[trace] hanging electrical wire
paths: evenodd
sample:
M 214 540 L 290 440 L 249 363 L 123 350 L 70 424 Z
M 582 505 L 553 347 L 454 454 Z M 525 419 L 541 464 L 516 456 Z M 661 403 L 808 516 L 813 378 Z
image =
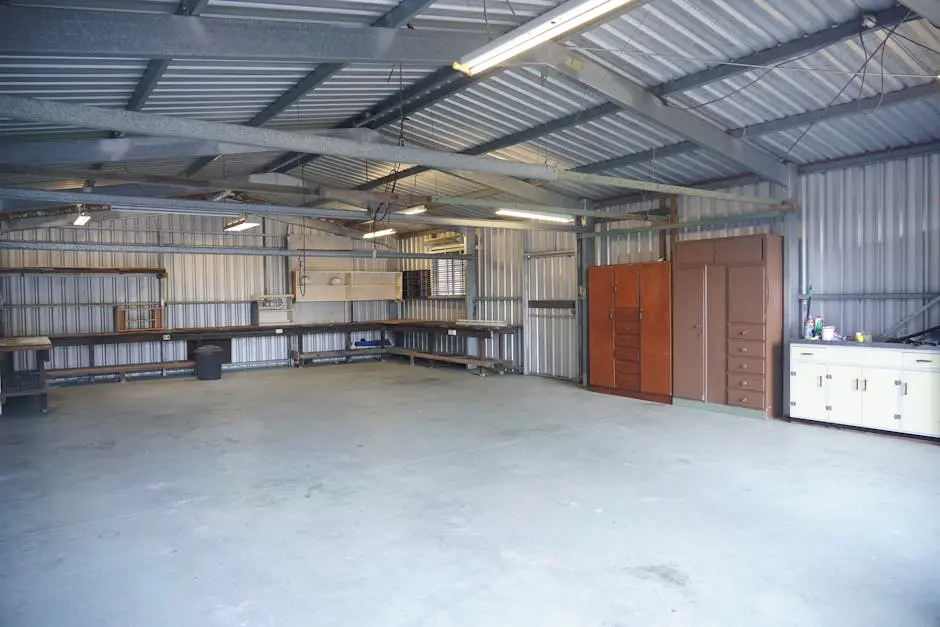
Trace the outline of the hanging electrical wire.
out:
M 806 73 L 811 74 L 829 74 L 845 76 L 858 76 L 862 73 L 832 68 L 791 66 L 787 64 L 820 51 L 813 50 L 800 56 L 789 58 L 776 64 L 764 64 L 746 63 L 715 58 L 640 51 L 613 50 L 605 48 L 577 45 L 568 45 L 565 47 L 573 51 L 601 52 L 623 57 L 632 56 L 637 56 L 689 61 L 703 63 L 713 66 L 727 66 L 755 70 L 775 70 Z M 936 78 L 935 74 L 911 73 L 886 73 L 886 77 L 893 78 Z M 940 51 L 899 34 L 895 36 L 904 38 L 936 54 Z
M 827 105 L 815 118 L 800 134 L 787 150 L 782 157 L 786 159 L 796 147 L 806 136 L 831 110 L 838 99 L 855 79 L 855 75 L 848 80 L 829 102 Z M 885 47 L 892 37 L 900 24 L 897 24 L 890 28 L 886 36 L 875 50 L 866 56 L 866 58 L 859 70 L 859 72 L 863 71 L 875 56 Z M 913 13 L 910 10 L 905 20 Z

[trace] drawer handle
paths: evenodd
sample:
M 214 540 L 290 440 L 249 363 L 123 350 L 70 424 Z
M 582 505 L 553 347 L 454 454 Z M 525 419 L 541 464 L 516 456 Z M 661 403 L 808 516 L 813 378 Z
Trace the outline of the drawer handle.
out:
M 807 352 L 803 352 L 799 354 L 802 356 L 812 356 L 815 354 L 813 353 Z
M 932 363 L 932 360 L 922 359 L 918 359 L 917 358 L 916 363 Z
M 748 332 L 746 331 L 748 330 L 742 330 L 740 333 L 741 336 L 746 336 Z
M 740 367 L 745 370 L 748 369 L 748 365 L 746 364 L 742 364 Z
M 741 385 L 743 386 L 741 387 L 746 387 L 748 385 L 747 380 L 742 380 Z
M 742 347 L 741 350 L 742 353 L 744 353 L 748 352 L 748 348 L 746 347 Z

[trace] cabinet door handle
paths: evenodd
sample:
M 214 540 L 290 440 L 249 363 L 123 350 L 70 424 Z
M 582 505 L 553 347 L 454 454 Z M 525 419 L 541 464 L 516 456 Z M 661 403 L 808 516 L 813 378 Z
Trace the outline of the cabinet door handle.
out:
M 908 395 L 908 384 L 909 383 L 905 382 L 903 384 L 903 395 Z
M 823 376 L 819 376 L 818 379 L 818 383 L 817 387 L 822 387 L 823 385 Z
M 862 391 L 867 391 L 867 379 L 865 379 L 864 378 L 863 383 Z
M 857 379 L 854 379 L 854 390 L 859 390 L 859 379 L 855 378 Z

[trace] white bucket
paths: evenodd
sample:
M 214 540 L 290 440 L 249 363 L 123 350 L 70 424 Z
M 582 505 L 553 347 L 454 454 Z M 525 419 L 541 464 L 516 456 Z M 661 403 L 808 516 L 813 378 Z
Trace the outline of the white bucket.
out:
M 823 341 L 833 341 L 835 334 L 835 326 L 822 326 L 822 332 L 821 337 Z

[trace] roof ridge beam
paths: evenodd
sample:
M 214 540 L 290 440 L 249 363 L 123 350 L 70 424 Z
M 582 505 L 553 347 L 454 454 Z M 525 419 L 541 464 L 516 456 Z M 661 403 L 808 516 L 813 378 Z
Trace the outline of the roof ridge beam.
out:
M 756 173 L 786 185 L 790 178 L 789 167 L 769 153 L 729 135 L 722 130 L 689 112 L 668 105 L 640 85 L 613 73 L 601 64 L 557 44 L 549 42 L 536 49 L 533 54 L 534 59 L 595 90 L 619 105 L 659 126 L 666 128 Z

